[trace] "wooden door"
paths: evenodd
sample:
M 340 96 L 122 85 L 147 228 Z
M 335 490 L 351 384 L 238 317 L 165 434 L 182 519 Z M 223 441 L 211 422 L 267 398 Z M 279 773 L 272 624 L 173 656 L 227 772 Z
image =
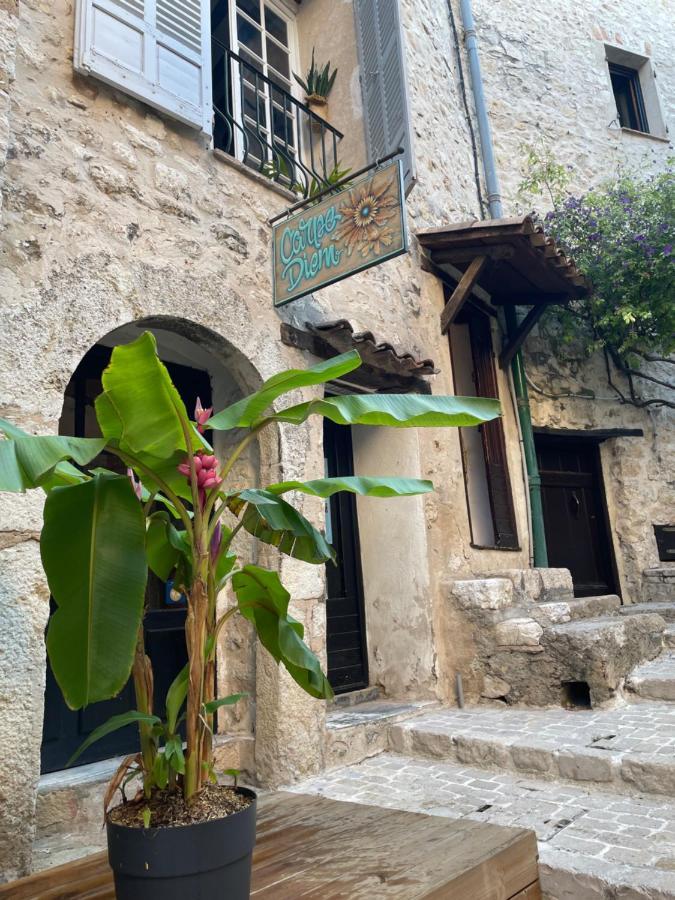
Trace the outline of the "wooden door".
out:
M 89 734 L 113 715 L 124 712 L 134 707 L 134 691 L 130 680 L 116 698 L 76 711 L 70 710 L 63 699 L 51 669 L 48 663 L 46 685 L 41 767 L 44 773 L 63 769 L 69 758 Z M 144 624 L 146 651 L 152 661 L 154 673 L 154 708 L 159 715 L 163 715 L 166 692 L 172 680 L 187 660 L 184 629 L 186 613 L 184 600 L 173 601 L 170 594 L 171 583 L 164 584 L 150 572 L 148 583 Z M 110 357 L 111 349 L 97 346 L 86 355 L 68 385 L 59 432 L 79 436 L 92 436 L 98 433 L 95 423 L 93 403 L 101 388 L 101 374 Z M 172 378 L 191 415 L 198 395 L 205 407 L 211 405 L 211 387 L 209 375 L 204 371 L 166 363 Z M 138 730 L 136 726 L 129 726 L 103 738 L 86 750 L 78 760 L 79 765 L 134 752 L 138 749 Z M 119 460 L 111 455 L 101 455 L 94 464 L 121 471 Z
M 329 680 L 336 693 L 359 689 L 368 686 L 367 654 L 360 549 L 355 495 L 342 492 L 334 495 L 327 503 L 326 520 L 327 537 L 337 552 L 337 563 L 326 563 L 327 599 L 327 672 Z M 354 475 L 351 431 L 349 427 L 337 425 L 325 419 L 324 424 L 324 446 L 325 468 L 328 477 Z
M 576 596 L 590 596 L 615 593 L 617 585 L 600 464 L 599 449 L 597 442 L 536 436 L 538 462 L 542 483 L 542 497 L 549 566 L 568 568 L 571 572 Z

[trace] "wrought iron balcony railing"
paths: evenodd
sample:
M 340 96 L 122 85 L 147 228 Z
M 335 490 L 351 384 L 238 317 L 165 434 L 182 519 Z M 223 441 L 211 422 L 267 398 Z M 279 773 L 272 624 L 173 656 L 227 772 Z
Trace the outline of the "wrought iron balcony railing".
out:
M 232 51 L 218 40 L 213 39 L 214 144 L 219 149 L 303 197 L 308 197 L 331 184 L 338 172 L 338 143 L 343 135 L 272 79 L 264 75 L 255 65 Z

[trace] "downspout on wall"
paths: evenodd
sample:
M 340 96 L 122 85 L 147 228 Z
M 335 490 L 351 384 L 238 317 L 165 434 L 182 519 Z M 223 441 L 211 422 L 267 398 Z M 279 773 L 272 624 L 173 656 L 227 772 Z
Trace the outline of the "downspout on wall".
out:
M 460 11 L 469 66 L 480 141 L 481 154 L 487 190 L 490 216 L 495 219 L 503 217 L 502 197 L 484 91 L 475 24 L 473 14 L 471 0 L 460 0 Z M 511 361 L 511 367 L 526 464 L 532 528 L 533 558 L 535 567 L 548 567 L 548 559 L 544 526 L 540 476 L 537 462 L 524 363 L 520 349 Z M 517 326 L 516 306 L 512 303 L 506 310 L 506 324 L 508 336 L 513 336 Z

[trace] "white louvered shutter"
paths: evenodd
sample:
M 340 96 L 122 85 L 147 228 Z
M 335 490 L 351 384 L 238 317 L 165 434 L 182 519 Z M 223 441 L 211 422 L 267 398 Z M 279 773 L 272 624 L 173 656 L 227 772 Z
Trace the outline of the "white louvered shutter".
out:
M 371 162 L 402 146 L 404 150 L 402 161 L 406 191 L 410 190 L 415 180 L 414 163 L 407 94 L 407 89 L 399 7 L 399 0 L 354 0 L 366 136 L 369 158 Z
M 74 66 L 79 73 L 95 76 L 185 123 L 210 134 L 212 130 L 210 30 L 210 0 L 77 0 Z

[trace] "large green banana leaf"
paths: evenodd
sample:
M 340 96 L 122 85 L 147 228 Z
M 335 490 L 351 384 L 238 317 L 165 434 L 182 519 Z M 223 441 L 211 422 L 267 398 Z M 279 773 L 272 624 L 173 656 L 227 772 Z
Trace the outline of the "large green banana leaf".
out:
M 165 460 L 179 450 L 187 450 L 183 427 L 189 428 L 193 447 L 208 446 L 201 438 L 190 422 L 183 402 L 166 368 L 157 356 L 156 340 L 149 331 L 131 343 L 114 347 L 109 365 L 102 374 L 103 393 L 96 399 L 96 414 L 102 434 L 110 441 L 118 442 L 120 448 L 136 455 L 142 454 Z
M 291 369 L 274 375 L 264 383 L 260 390 L 228 407 L 215 415 L 207 422 L 207 427 L 217 430 L 224 430 L 252 425 L 278 397 L 295 389 L 326 383 L 352 371 L 361 365 L 361 360 L 357 351 L 353 350 L 304 370 Z
M 328 498 L 338 492 L 344 491 L 365 496 L 385 498 L 417 495 L 430 492 L 434 490 L 432 482 L 428 480 L 400 477 L 382 477 L 346 476 L 320 479 L 305 482 L 295 481 L 284 482 L 270 485 L 265 489 L 271 494 L 280 495 L 290 491 L 295 491 L 323 498 Z
M 54 674 L 68 705 L 74 709 L 115 696 L 124 686 L 130 674 L 139 626 L 141 622 L 147 573 L 145 546 L 145 523 L 141 507 L 127 478 L 122 476 L 97 474 L 90 480 L 77 485 L 52 489 L 46 500 L 41 541 L 42 562 L 57 608 L 50 621 L 47 637 L 47 649 Z
M 423 427 L 474 426 L 496 418 L 501 414 L 500 401 L 491 399 L 411 394 L 364 394 L 360 395 L 339 395 L 306 402 L 270 415 L 268 419 L 299 425 L 313 414 L 320 414 L 339 425 L 365 425 L 399 427 Z
M 71 459 L 84 466 L 102 451 L 106 440 L 60 436 L 38 436 L 30 435 L 5 420 L 0 418 L 0 432 L 7 437 L 0 441 L 0 491 L 20 492 L 40 486 L 47 490 L 59 484 L 78 483 L 87 477 L 67 461 Z
M 247 565 L 233 576 L 232 582 L 241 614 L 254 624 L 260 641 L 277 662 L 283 664 L 297 683 L 313 697 L 327 699 L 334 696 L 329 682 L 323 673 L 318 659 L 303 641 L 304 627 L 288 614 L 289 594 L 281 583 L 276 573 L 254 565 Z
M 319 564 L 335 559 L 335 553 L 322 534 L 300 513 L 283 499 L 265 490 L 249 489 L 228 498 L 228 506 L 237 515 L 243 504 L 247 504 L 242 516 L 243 528 L 263 542 L 275 546 L 280 552 L 313 564 Z

